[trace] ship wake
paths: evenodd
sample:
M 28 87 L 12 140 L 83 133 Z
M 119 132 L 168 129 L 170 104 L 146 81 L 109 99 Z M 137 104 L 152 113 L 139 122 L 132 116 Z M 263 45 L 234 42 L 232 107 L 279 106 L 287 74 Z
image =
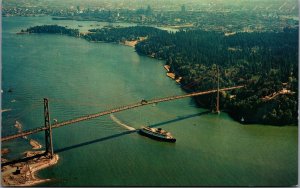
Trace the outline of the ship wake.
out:
M 132 131 L 136 130 L 136 129 L 125 124 L 120 121 L 117 117 L 112 114 L 110 114 L 110 118 L 116 123 L 119 125 L 120 125 L 125 128 Z

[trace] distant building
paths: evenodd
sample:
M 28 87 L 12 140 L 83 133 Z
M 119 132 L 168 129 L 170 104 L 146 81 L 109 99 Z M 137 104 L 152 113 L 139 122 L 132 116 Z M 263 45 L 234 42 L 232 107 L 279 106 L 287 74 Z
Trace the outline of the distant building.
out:
M 186 9 L 185 5 L 182 5 L 181 8 L 181 12 L 185 12 L 186 10 Z
M 77 13 L 83 13 L 84 8 L 78 5 L 77 4 L 76 10 L 77 8 Z
M 152 14 L 152 10 L 149 4 L 146 11 L 146 12 L 147 15 L 151 15 Z

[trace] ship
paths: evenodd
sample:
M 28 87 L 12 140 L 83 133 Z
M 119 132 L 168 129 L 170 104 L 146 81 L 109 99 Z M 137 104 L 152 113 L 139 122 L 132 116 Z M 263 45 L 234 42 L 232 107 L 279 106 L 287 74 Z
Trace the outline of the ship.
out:
M 171 142 L 176 142 L 176 140 L 171 134 L 171 133 L 164 130 L 160 128 L 151 128 L 147 126 L 143 127 L 139 130 L 139 132 L 140 134 L 148 137 L 154 139 L 162 141 Z

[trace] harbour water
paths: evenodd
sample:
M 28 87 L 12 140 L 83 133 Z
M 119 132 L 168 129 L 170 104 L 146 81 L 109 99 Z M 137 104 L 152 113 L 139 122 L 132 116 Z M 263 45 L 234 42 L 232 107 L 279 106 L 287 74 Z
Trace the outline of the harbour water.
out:
M 53 130 L 54 151 L 61 157 L 59 163 L 38 173 L 40 178 L 49 178 L 53 180 L 38 186 L 252 186 L 285 186 L 297 184 L 298 148 L 298 126 L 279 127 L 260 125 L 242 125 L 234 121 L 224 112 L 219 115 L 208 113 L 206 109 L 198 108 L 191 97 L 150 106 L 146 106 L 114 114 L 113 118 L 106 116 Z M 13 109 L 2 113 L 2 136 L 18 132 L 14 125 L 16 120 L 22 124 L 23 130 L 43 126 L 43 98 L 48 96 L 50 103 L 51 120 L 56 119 L 60 121 L 140 101 L 160 97 L 184 94 L 177 83 L 165 76 L 164 62 L 138 55 L 133 48 L 116 44 L 98 43 L 91 43 L 82 39 L 59 35 L 35 34 L 18 35 L 15 33 L 32 26 L 46 24 L 56 24 L 76 28 L 81 25 L 80 29 L 84 31 L 96 24 L 105 25 L 106 23 L 51 20 L 51 17 L 3 17 L 2 22 L 2 109 Z M 144 125 L 164 128 L 178 140 L 175 144 L 155 141 L 134 132 L 129 132 L 123 125 L 137 129 Z M 9 148 L 13 151 L 6 157 L 10 159 L 20 157 L 24 151 L 32 149 L 25 139 L 18 139 L 13 141 L 2 143 L 2 148 Z M 29 136 L 44 145 L 44 133 Z M 13 92 L 7 92 L 11 87 Z

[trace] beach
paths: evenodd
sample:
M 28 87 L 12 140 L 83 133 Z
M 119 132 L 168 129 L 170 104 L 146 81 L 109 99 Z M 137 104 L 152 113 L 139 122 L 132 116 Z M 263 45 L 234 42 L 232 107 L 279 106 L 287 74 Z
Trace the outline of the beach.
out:
M 33 159 L 31 159 L 25 162 L 21 162 L 10 165 L 3 166 L 1 167 L 2 177 L 2 186 L 30 186 L 47 181 L 50 181 L 50 179 L 41 179 L 36 176 L 36 173 L 40 170 L 48 167 L 53 165 L 57 163 L 59 159 L 59 156 L 55 153 L 52 159 L 51 159 L 44 155 Z M 34 155 L 41 154 L 45 151 L 28 151 L 23 154 L 27 157 L 30 157 Z

